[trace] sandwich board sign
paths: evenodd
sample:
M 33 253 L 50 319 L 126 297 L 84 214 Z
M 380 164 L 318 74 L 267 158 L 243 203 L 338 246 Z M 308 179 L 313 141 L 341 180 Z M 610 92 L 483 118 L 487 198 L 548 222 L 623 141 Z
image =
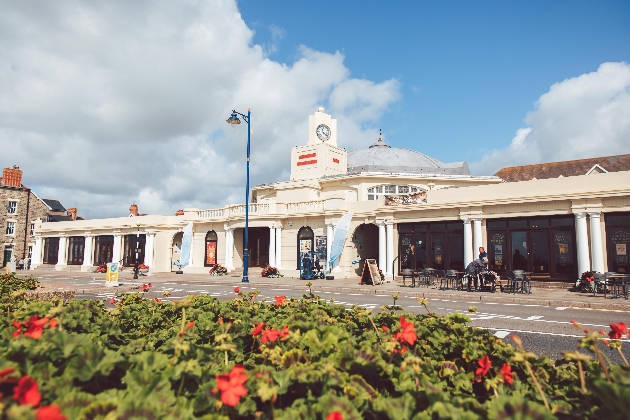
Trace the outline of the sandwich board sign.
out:
M 361 279 L 361 284 L 367 284 L 378 285 L 382 284 L 382 281 L 376 259 L 366 259 L 364 263 Z
M 119 286 L 118 280 L 119 264 L 120 263 L 107 263 L 106 280 L 105 286 L 109 287 L 118 286 Z

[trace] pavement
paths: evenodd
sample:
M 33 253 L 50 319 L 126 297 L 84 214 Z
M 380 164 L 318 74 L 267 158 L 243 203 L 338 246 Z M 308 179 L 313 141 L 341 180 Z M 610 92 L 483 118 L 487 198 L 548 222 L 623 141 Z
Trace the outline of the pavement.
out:
M 630 302 L 622 298 L 613 299 L 568 291 L 569 285 L 565 288 L 539 287 L 533 289 L 532 295 L 514 295 L 505 293 L 442 291 L 434 287 L 402 287 L 402 282 L 394 282 L 376 286 L 360 285 L 358 279 L 313 280 L 311 290 L 327 303 L 348 307 L 359 306 L 377 311 L 381 308 L 394 303 L 392 295 L 398 294 L 396 304 L 413 314 L 426 313 L 427 309 L 418 303 L 418 298 L 423 297 L 429 301 L 428 309 L 438 315 L 465 313 L 471 318 L 471 325 L 484 329 L 514 345 L 509 335 L 514 334 L 519 336 L 527 349 L 537 354 L 544 354 L 553 359 L 561 358 L 564 351 L 575 351 L 578 339 L 584 334 L 571 324 L 572 319 L 592 330 L 603 330 L 607 332 L 611 323 L 623 322 L 630 326 Z M 43 287 L 36 292 L 45 297 L 54 293 L 67 295 L 71 294 L 79 298 L 103 299 L 108 307 L 115 307 L 107 302 L 119 294 L 140 291 L 142 284 L 152 282 L 150 292 L 142 294 L 145 298 L 166 301 L 176 301 L 191 295 L 203 294 L 223 300 L 235 298 L 234 287 L 238 286 L 242 292 L 258 291 L 257 299 L 272 302 L 275 295 L 285 295 L 290 298 L 298 298 L 309 291 L 304 280 L 288 277 L 270 279 L 261 277 L 258 270 L 252 270 L 249 283 L 242 283 L 240 272 L 222 276 L 164 273 L 134 280 L 131 271 L 123 270 L 119 277 L 120 287 L 105 287 L 105 274 L 64 271 L 47 271 L 39 270 L 22 274 L 32 274 L 39 279 Z M 619 353 L 604 346 L 599 347 L 615 363 L 622 363 Z M 630 340 L 624 340 L 623 353 L 630 360 Z

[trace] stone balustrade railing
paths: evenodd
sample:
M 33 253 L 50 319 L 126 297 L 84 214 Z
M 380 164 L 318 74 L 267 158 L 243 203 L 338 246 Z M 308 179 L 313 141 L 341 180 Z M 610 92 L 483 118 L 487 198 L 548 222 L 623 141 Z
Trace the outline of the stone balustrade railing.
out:
M 253 203 L 249 205 L 249 215 L 266 214 L 274 215 L 279 214 L 291 214 L 311 212 L 324 210 L 324 200 L 314 201 L 290 203 Z M 203 219 L 224 218 L 232 216 L 245 216 L 245 204 L 229 205 L 223 208 L 217 209 L 197 210 L 198 218 Z

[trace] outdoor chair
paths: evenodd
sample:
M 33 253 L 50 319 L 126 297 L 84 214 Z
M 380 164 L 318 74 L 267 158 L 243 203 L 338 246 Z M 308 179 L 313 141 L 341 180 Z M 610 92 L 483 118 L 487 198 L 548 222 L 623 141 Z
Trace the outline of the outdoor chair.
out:
M 411 285 L 408 287 L 415 287 L 415 281 L 416 275 L 413 270 L 414 269 L 404 268 L 401 273 L 403 278 L 403 287 L 407 287 L 406 286 L 405 282 L 406 278 L 410 277 L 412 281 Z
M 601 292 L 602 288 L 605 296 L 606 296 L 606 292 L 607 282 L 605 275 L 604 275 L 600 273 L 593 273 L 594 278 L 591 284 L 593 295 L 594 297 L 598 291 Z
M 614 277 L 607 278 L 607 282 L 611 287 L 612 298 L 613 297 L 615 298 L 623 296 L 627 301 L 628 297 L 628 290 L 630 279 L 630 275 L 624 275 L 620 278 L 618 273 L 615 273 L 616 276 Z
M 429 287 L 433 282 L 434 274 L 435 270 L 431 268 L 425 268 L 421 273 L 422 285 Z
M 514 270 L 509 273 L 508 281 L 508 285 L 507 289 L 512 291 L 513 295 L 519 292 L 531 294 L 531 282 L 529 278 L 525 274 L 524 270 Z
M 446 273 L 446 288 L 448 288 L 450 282 L 452 290 L 453 289 L 457 289 L 459 288 L 457 271 L 455 270 L 447 270 Z
M 433 280 L 436 285 L 439 283 L 439 289 L 443 289 L 444 282 L 445 284 L 446 282 L 446 274 L 444 270 L 433 270 L 432 274 Z

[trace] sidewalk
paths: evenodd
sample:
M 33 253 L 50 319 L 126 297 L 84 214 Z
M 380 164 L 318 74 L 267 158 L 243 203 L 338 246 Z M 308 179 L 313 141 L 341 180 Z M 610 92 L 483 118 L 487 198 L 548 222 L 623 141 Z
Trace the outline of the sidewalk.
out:
M 353 279 L 311 280 L 313 293 L 320 291 L 388 295 L 398 293 L 402 296 L 462 300 L 470 302 L 488 302 L 543 305 L 548 306 L 622 311 L 630 312 L 630 301 L 622 298 L 612 299 L 605 299 L 603 295 L 594 296 L 590 293 L 568 292 L 570 284 L 564 289 L 533 288 L 531 295 L 519 294 L 480 292 L 469 292 L 453 290 L 440 290 L 436 287 L 403 287 L 401 280 L 376 286 L 360 285 L 358 277 Z M 207 284 L 269 288 L 282 288 L 307 291 L 306 281 L 291 277 L 269 278 L 261 277 L 258 270 L 252 270 L 249 274 L 249 284 L 241 282 L 242 277 L 241 273 L 231 273 L 225 276 L 212 276 L 205 274 L 191 274 L 159 273 L 147 277 L 141 276 L 138 280 L 134 280 L 132 271 L 124 271 L 119 274 L 119 282 L 121 286 L 114 289 L 118 292 L 137 291 L 142 283 L 152 283 Z M 39 279 L 44 291 L 75 290 L 79 293 L 101 293 L 114 290 L 105 286 L 105 274 L 38 270 L 29 272 L 22 272 L 17 275 L 33 275 Z M 68 282 L 74 279 L 93 279 L 96 284 L 84 285 L 75 285 Z

